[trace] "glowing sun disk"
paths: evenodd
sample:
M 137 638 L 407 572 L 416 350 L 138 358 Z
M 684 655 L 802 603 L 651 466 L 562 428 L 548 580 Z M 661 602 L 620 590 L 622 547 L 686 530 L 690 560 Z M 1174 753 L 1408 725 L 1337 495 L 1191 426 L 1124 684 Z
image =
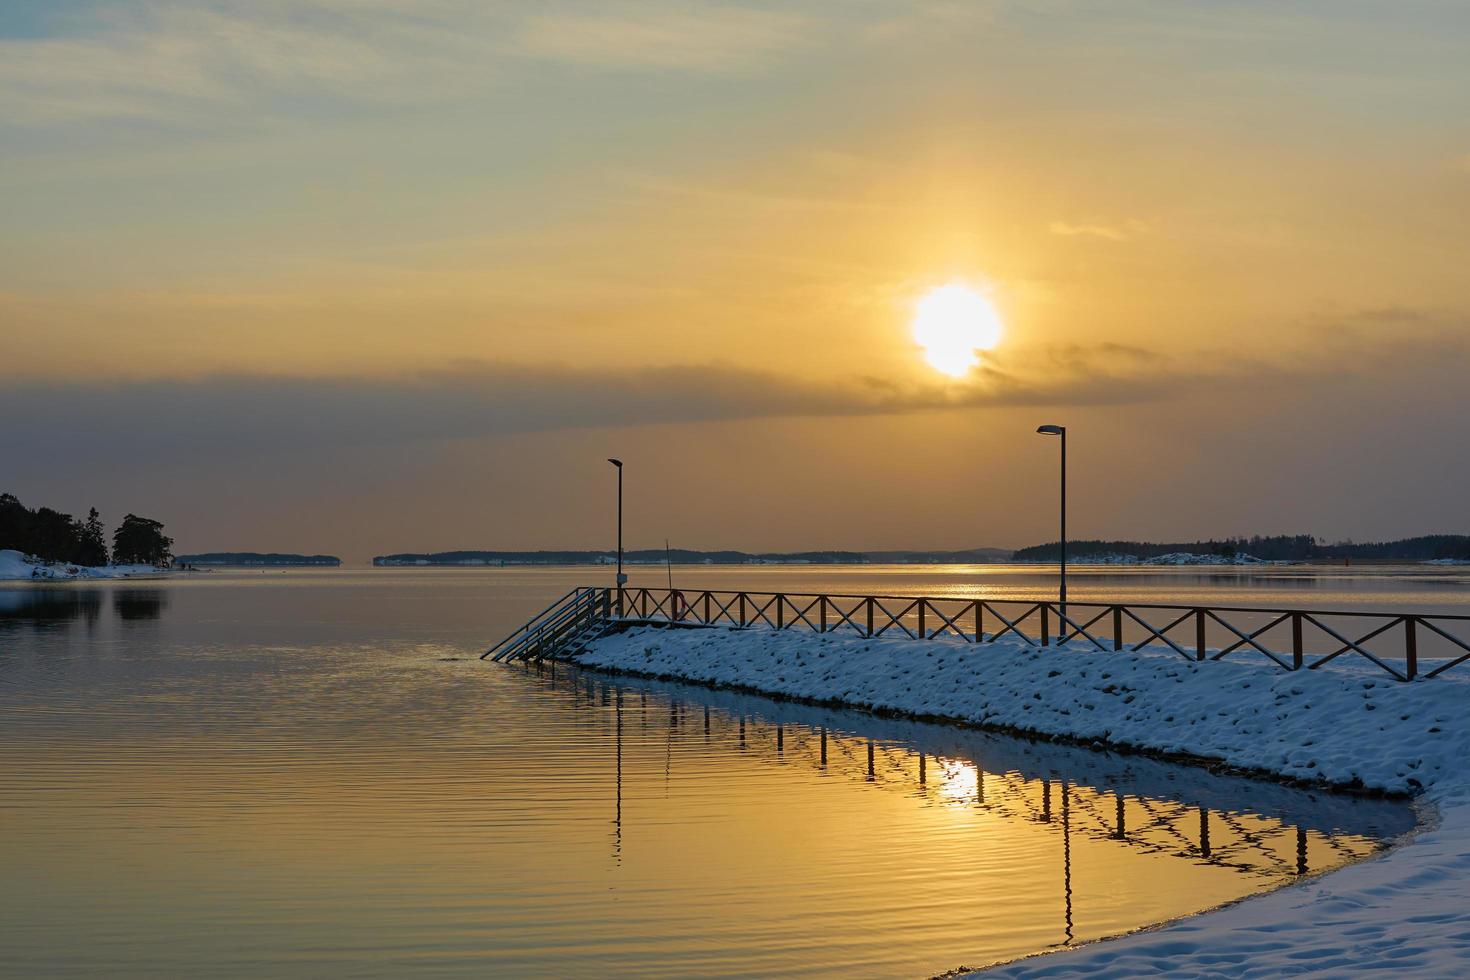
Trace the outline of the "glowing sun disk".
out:
M 930 290 L 917 304 L 912 324 L 913 337 L 924 350 L 926 359 L 936 370 L 955 377 L 963 377 L 979 360 L 977 351 L 993 348 L 1001 340 L 1002 324 L 994 308 L 986 297 L 962 285 L 950 284 Z

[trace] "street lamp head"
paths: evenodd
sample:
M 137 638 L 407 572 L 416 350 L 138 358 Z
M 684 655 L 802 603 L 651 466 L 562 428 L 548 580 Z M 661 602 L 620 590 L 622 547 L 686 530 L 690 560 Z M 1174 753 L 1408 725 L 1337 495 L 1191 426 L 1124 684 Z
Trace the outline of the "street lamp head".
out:
M 607 461 L 615 466 L 622 469 L 623 463 L 620 459 L 612 458 L 608 458 Z
M 1042 425 L 1036 430 L 1038 434 L 1061 435 L 1065 434 L 1065 427 L 1056 425 Z

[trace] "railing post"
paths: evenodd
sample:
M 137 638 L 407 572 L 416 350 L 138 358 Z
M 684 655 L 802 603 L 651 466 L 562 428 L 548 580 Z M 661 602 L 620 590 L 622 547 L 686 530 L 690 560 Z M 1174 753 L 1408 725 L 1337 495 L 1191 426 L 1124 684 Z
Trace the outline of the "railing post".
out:
M 1204 609 L 1196 609 L 1196 661 L 1203 662 L 1206 658 L 1206 615 Z
M 918 601 L 918 631 L 920 639 L 927 639 L 926 630 L 926 600 L 921 597 Z
M 647 619 L 649 615 L 648 604 L 649 606 L 649 592 L 647 588 L 642 588 L 640 591 L 641 617 Z
M 706 625 L 710 624 L 711 602 L 711 596 L 709 591 L 705 591 L 703 599 L 703 620 Z
M 976 644 L 982 642 L 984 638 L 983 620 L 984 608 L 984 600 L 976 600 L 975 627 L 976 625 Z
M 866 604 L 867 635 L 870 639 L 874 634 L 874 615 L 875 599 L 871 597 L 867 597 Z
M 824 594 L 819 597 L 819 619 L 820 625 L 819 632 L 824 633 L 827 631 L 827 599 Z
M 1293 670 L 1298 670 L 1302 668 L 1304 663 L 1303 622 L 1302 613 L 1298 612 L 1291 613 L 1292 629 L 1293 655 Z
M 1405 637 L 1405 676 L 1407 680 L 1413 680 L 1417 675 L 1417 637 L 1416 632 L 1417 616 L 1407 616 L 1404 621 Z
M 626 590 L 621 584 L 617 588 L 617 616 L 620 619 L 625 617 L 626 602 Z
M 776 606 L 777 624 L 776 628 L 779 630 L 784 628 L 784 594 L 778 593 L 776 597 Z
M 739 624 L 742 628 L 746 626 L 746 593 L 740 592 L 738 599 L 738 604 Z
M 1039 603 L 1041 631 L 1040 634 L 1040 640 L 1041 646 L 1045 647 L 1049 645 L 1049 636 L 1050 632 L 1049 617 L 1049 603 Z
M 1112 609 L 1112 618 L 1114 651 L 1121 651 L 1123 647 L 1122 624 L 1122 610 L 1120 606 L 1114 605 Z

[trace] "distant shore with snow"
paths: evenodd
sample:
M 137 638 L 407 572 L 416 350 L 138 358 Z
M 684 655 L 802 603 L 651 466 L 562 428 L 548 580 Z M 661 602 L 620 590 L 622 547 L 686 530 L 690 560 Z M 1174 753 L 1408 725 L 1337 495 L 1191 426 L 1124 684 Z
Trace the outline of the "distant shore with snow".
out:
M 1088 565 L 1207 566 L 1281 565 L 1297 563 L 1289 561 L 1269 561 L 1246 554 L 1221 555 L 1179 552 L 1144 558 L 1135 555 L 1112 553 L 1080 556 L 1068 559 L 1069 565 Z
M 128 565 L 95 567 L 61 563 L 47 563 L 13 550 L 0 550 L 0 581 L 61 581 L 123 579 L 149 577 L 162 577 L 173 574 L 170 570 L 156 568 L 151 565 Z
M 1387 855 L 1296 886 L 1137 934 L 995 967 L 986 976 L 1034 977 L 1169 975 L 1185 976 L 1374 973 L 1444 977 L 1470 975 L 1470 730 L 1470 671 L 1402 684 L 1381 673 L 1338 662 L 1316 671 L 1290 672 L 1249 660 L 1192 663 L 1165 649 L 1130 652 L 1030 646 L 1013 637 L 979 645 L 948 637 L 924 641 L 763 629 L 634 629 L 594 641 L 575 661 L 585 666 L 751 691 L 1202 760 L 1294 781 L 1416 796 L 1439 821 Z

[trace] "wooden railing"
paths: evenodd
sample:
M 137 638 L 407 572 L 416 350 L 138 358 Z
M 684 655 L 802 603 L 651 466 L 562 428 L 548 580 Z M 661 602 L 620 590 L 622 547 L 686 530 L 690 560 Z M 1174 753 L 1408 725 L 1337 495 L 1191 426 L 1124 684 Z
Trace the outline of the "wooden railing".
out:
M 1194 662 L 1216 661 L 1240 652 L 1262 656 L 1284 670 L 1318 669 L 1342 656 L 1360 657 L 1400 681 L 1434 677 L 1470 659 L 1470 644 L 1455 631 L 1470 631 L 1470 616 L 1343 610 L 1318 610 L 1073 601 L 900 596 L 628 588 L 610 590 L 605 606 L 614 618 L 645 622 L 809 630 L 822 633 L 848 631 L 870 638 L 897 633 L 916 640 L 951 635 L 965 642 L 991 642 L 1009 635 L 1030 646 L 1078 645 L 1101 650 L 1132 651 L 1161 647 Z

